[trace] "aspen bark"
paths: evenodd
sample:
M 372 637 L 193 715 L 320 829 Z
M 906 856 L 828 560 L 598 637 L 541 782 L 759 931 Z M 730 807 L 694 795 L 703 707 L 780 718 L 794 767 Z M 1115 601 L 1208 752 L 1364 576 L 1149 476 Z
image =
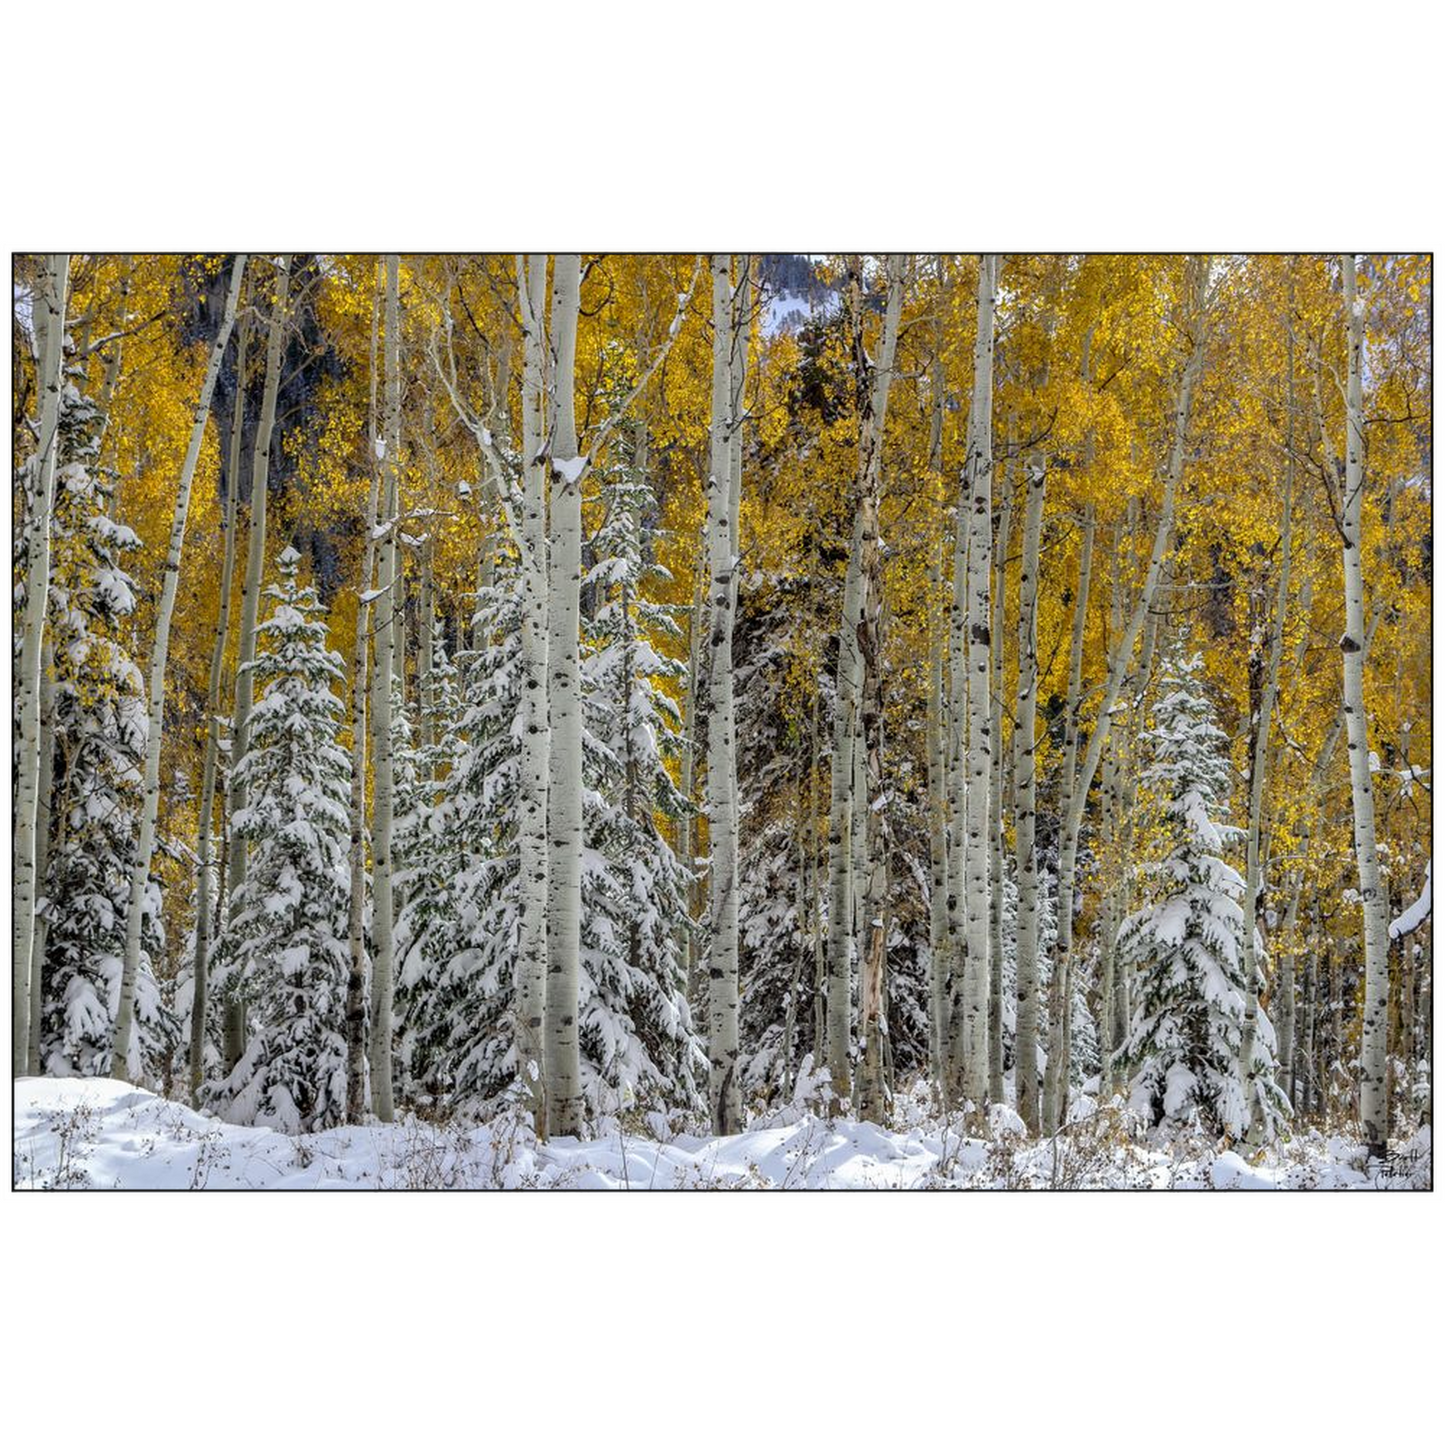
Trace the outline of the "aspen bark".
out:
M 1351 253 L 1342 258 L 1348 333 L 1345 464 L 1342 480 L 1341 521 L 1346 627 L 1340 645 L 1343 656 L 1344 698 L 1352 790 L 1355 842 L 1364 919 L 1365 995 L 1360 1048 L 1361 1087 L 1360 1118 L 1372 1160 L 1385 1157 L 1388 1135 L 1388 1103 L 1386 1037 L 1389 979 L 1386 899 L 1381 889 L 1375 832 L 1373 783 L 1369 766 L 1368 719 L 1364 694 L 1363 634 L 1365 621 L 1362 546 L 1362 502 L 1365 479 L 1363 381 L 1364 351 L 1364 304 L 1357 293 L 1355 256 Z
M 998 645 L 991 647 L 991 755 L 989 813 L 989 893 L 990 967 L 988 998 L 988 1088 L 990 1101 L 1004 1103 L 1003 1014 L 1003 986 L 1001 962 L 1003 955 L 1003 799 L 1005 784 L 1003 725 L 1003 638 L 1006 626 L 1005 577 L 1012 522 L 1013 490 L 1008 486 L 1002 502 L 994 564 L 992 629 L 999 637 Z
M 392 1071 L 394 912 L 391 848 L 393 826 L 392 677 L 396 662 L 397 535 L 400 513 L 401 394 L 399 344 L 399 255 L 386 255 L 384 346 L 385 392 L 385 443 L 384 470 L 386 534 L 381 543 L 377 606 L 376 667 L 373 679 L 372 720 L 374 766 L 372 846 L 373 862 L 373 947 L 369 1050 L 370 1093 L 373 1113 L 384 1123 L 392 1122 L 394 1111 Z
M 863 902 L 865 948 L 860 961 L 860 1022 L 863 1052 L 858 1108 L 862 1118 L 881 1123 L 887 1107 L 885 1072 L 886 1022 L 885 977 L 888 839 L 883 748 L 884 705 L 883 652 L 884 577 L 880 533 L 882 493 L 882 449 L 903 291 L 902 256 L 888 257 L 888 286 L 883 328 L 876 365 L 869 362 L 864 342 L 861 256 L 852 257 L 850 282 L 855 380 L 859 409 L 857 493 L 864 597 L 858 632 L 864 679 L 861 740 L 866 762 L 871 803 L 866 813 L 868 871 Z
M 813 968 L 813 1058 L 815 1069 L 825 1058 L 827 971 L 822 925 L 822 886 L 818 842 L 819 792 L 818 773 L 821 689 L 815 687 L 810 715 L 808 797 L 809 930 Z
M 52 830 L 56 821 L 53 795 L 55 751 L 55 698 L 53 644 L 47 636 L 42 651 L 40 680 L 39 749 L 39 772 L 37 792 L 35 856 L 36 910 L 31 958 L 29 992 L 29 1032 L 26 1073 L 37 1076 L 41 1071 L 41 1033 L 44 997 L 44 963 L 48 930 L 48 915 L 40 911 L 39 904 L 48 875 Z
M 940 1091 L 943 1087 L 943 1049 L 945 1038 L 943 956 L 947 939 L 947 904 L 948 862 L 945 817 L 946 765 L 942 721 L 943 699 L 943 638 L 941 630 L 932 628 L 930 640 L 928 711 L 926 719 L 926 747 L 928 767 L 930 870 L 930 958 L 929 981 L 930 1015 L 930 1073 Z M 941 588 L 942 571 L 936 557 L 930 568 L 930 596 L 937 596 Z
M 948 655 L 948 684 L 943 729 L 945 796 L 944 830 L 947 856 L 945 901 L 945 942 L 941 957 L 943 1042 L 942 1065 L 944 1100 L 951 1105 L 959 1098 L 962 1085 L 963 1028 L 962 967 L 964 952 L 964 809 L 966 782 L 963 765 L 966 709 L 965 618 L 967 610 L 967 556 L 968 512 L 963 506 L 956 507 Z
M 690 806 L 695 801 L 696 781 L 696 748 L 698 680 L 702 664 L 702 649 L 707 620 L 704 608 L 706 571 L 702 558 L 705 526 L 698 542 L 698 558 L 688 634 L 688 667 L 685 680 L 680 735 L 679 790 Z M 697 951 L 694 924 L 696 917 L 696 831 L 691 811 L 684 813 L 678 822 L 679 855 L 689 876 L 686 889 L 688 922 L 683 931 L 682 946 L 683 971 L 689 1003 L 694 1004 L 698 997 L 697 978 Z
M 368 498 L 364 519 L 363 554 L 358 590 L 357 618 L 351 688 L 352 766 L 349 803 L 350 825 L 349 849 L 348 968 L 345 1021 L 347 1065 L 347 1123 L 359 1124 L 365 1119 L 369 1094 L 367 1071 L 367 957 L 365 944 L 364 915 L 367 886 L 365 792 L 368 711 L 367 696 L 372 603 L 370 599 L 375 570 L 377 519 L 381 496 L 382 452 L 377 424 L 377 370 L 379 285 L 373 292 L 369 375 Z
M 1014 739 L 1015 799 L 1015 853 L 1018 884 L 1015 1058 L 1016 1109 L 1031 1132 L 1038 1129 L 1038 1025 L 1039 1011 L 1038 938 L 1039 934 L 1035 738 L 1038 683 L 1037 624 L 1038 618 L 1038 573 L 1041 531 L 1046 489 L 1046 469 L 1038 462 L 1026 474 L 1027 496 L 1019 587 L 1018 644 L 1019 671 Z M 1081 568 L 1081 591 L 1086 593 L 1093 525 L 1085 531 Z
M 835 683 L 836 703 L 833 731 L 829 824 L 829 894 L 827 960 L 827 1058 L 835 1109 L 851 1095 L 851 1065 L 852 921 L 854 909 L 853 832 L 853 798 L 855 783 L 854 737 L 862 658 L 856 638 L 863 597 L 861 558 L 862 516 L 856 516 L 846 573 Z
M 992 405 L 993 319 L 998 257 L 981 256 L 978 286 L 978 338 L 976 347 L 971 443 L 965 482 L 969 520 L 967 601 L 967 736 L 964 853 L 966 926 L 963 998 L 962 1098 L 980 1106 L 986 1101 L 988 1088 L 989 894 L 989 805 L 991 762 L 990 645 L 992 562 Z
M 741 1099 L 738 1075 L 738 969 L 737 802 L 732 653 L 736 556 L 732 513 L 731 437 L 739 418 L 733 417 L 731 255 L 714 254 L 711 261 L 713 288 L 713 379 L 707 517 L 712 624 L 710 638 L 707 796 L 711 853 L 709 901 L 709 1100 L 714 1134 L 735 1134 L 741 1125 Z
M 229 634 L 235 561 L 240 459 L 245 407 L 245 375 L 249 338 L 249 320 L 244 316 L 238 338 L 236 369 L 237 383 L 229 446 L 228 485 L 223 522 L 224 538 L 219 603 L 210 664 L 207 704 L 207 739 L 204 757 L 197 840 L 197 902 L 189 1058 L 189 1088 L 193 1105 L 198 1107 L 203 1080 L 206 1025 L 209 1003 L 209 974 L 212 937 L 211 854 L 222 723 L 220 714 L 226 642 Z
M 1116 988 L 1116 941 L 1120 920 L 1121 885 L 1117 873 L 1121 868 L 1120 850 L 1122 739 L 1115 731 L 1101 761 L 1101 836 L 1105 877 L 1100 936 L 1100 1035 L 1101 1072 L 1100 1099 L 1108 1099 L 1113 1092 L 1112 1054 L 1117 1043 L 1113 999 Z M 1109 641 L 1116 640 L 1123 628 L 1123 585 L 1119 568 L 1114 568 L 1110 580 Z M 1124 557 L 1126 541 L 1138 517 L 1131 498 L 1126 524 L 1116 531 L 1115 557 Z
M 40 402 L 40 421 L 31 525 L 29 529 L 24 618 L 18 677 L 18 763 L 15 799 L 12 976 L 13 996 L 12 1073 L 19 1077 L 27 1067 L 31 1013 L 30 974 L 35 932 L 37 814 L 39 805 L 41 678 L 50 568 L 50 524 L 54 504 L 60 396 L 63 382 L 64 318 L 69 266 L 68 253 L 48 256 L 45 286 L 35 300 L 33 320 L 37 347 L 37 386 Z
M 1272 718 L 1276 701 L 1288 602 L 1292 521 L 1293 458 L 1288 463 L 1282 505 L 1280 539 L 1281 557 L 1275 611 L 1251 761 L 1244 906 L 1244 932 L 1245 1014 L 1242 1032 L 1240 1065 L 1241 1079 L 1250 1108 L 1250 1139 L 1256 1142 L 1261 1122 L 1256 1085 L 1262 1065 L 1255 1055 L 1262 962 L 1256 946 L 1256 923 L 1262 886 L 1260 855 L 1261 830 Z
M 926 745 L 928 761 L 930 868 L 930 1071 L 942 1101 L 945 1088 L 945 1053 L 947 1033 L 946 957 L 948 934 L 949 853 L 947 823 L 949 772 L 945 721 L 944 634 L 941 628 L 930 627 L 929 701 L 926 725 Z M 932 397 L 929 458 L 931 475 L 942 477 L 942 432 L 946 401 L 942 366 L 936 356 L 929 372 Z M 929 574 L 930 598 L 939 597 L 943 576 L 942 539 L 939 550 L 931 560 Z
M 1071 638 L 1070 664 L 1065 709 L 1065 746 L 1060 778 L 1059 815 L 1065 820 L 1070 815 L 1076 781 L 1084 640 L 1092 577 L 1092 565 L 1096 523 L 1095 507 L 1092 502 L 1086 505 L 1082 530 L 1079 573 Z M 1054 1087 L 1055 1071 L 1062 1048 L 1062 1030 L 1055 1032 L 1054 1021 L 1064 1018 L 1064 981 L 1061 970 L 1055 963 L 1049 982 L 1047 1024 L 1047 1054 L 1039 1113 L 1039 1127 L 1042 1132 L 1053 1133 L 1058 1124 L 1050 1122 L 1048 1096 Z M 1062 867 L 1056 904 L 1062 904 Z M 1056 914 L 1059 928 L 1063 927 L 1061 915 Z
M 522 427 L 523 484 L 522 513 L 517 539 L 522 559 L 523 608 L 522 653 L 525 682 L 525 731 L 519 790 L 519 867 L 522 896 L 513 1021 L 518 1076 L 529 1093 L 536 1129 L 545 1135 L 548 1115 L 545 1044 L 546 976 L 548 957 L 548 789 L 551 728 L 549 705 L 547 599 L 546 470 L 542 456 L 545 334 L 543 321 L 547 283 L 547 259 L 542 253 L 517 258 L 517 285 L 523 330 Z
M 250 666 L 254 659 L 260 592 L 264 562 L 270 449 L 275 419 L 289 288 L 291 256 L 284 255 L 277 266 L 275 295 L 268 331 L 265 384 L 253 451 L 248 555 L 243 587 L 227 808 L 228 820 L 246 805 L 247 789 L 238 772 L 249 741 L 249 721 L 254 699 L 254 682 Z M 245 1006 L 235 979 L 231 994 L 225 1002 L 223 1052 L 227 1072 L 237 1064 L 245 1047 Z M 231 838 L 227 862 L 228 918 L 247 873 L 247 853 L 244 839 Z
M 220 328 L 213 345 L 193 418 L 189 442 L 178 481 L 148 676 L 148 730 L 144 765 L 143 804 L 139 838 L 131 870 L 125 944 L 118 1009 L 113 1030 L 111 1076 L 119 1080 L 128 1077 L 127 1060 L 133 1026 L 134 1005 L 145 898 L 155 840 L 159 795 L 159 777 L 164 711 L 165 680 L 170 636 L 193 479 L 210 411 L 211 398 L 234 322 L 247 257 L 242 254 L 236 256 Z
M 549 856 L 547 874 L 548 889 L 545 1066 L 548 1095 L 548 1128 L 552 1135 L 579 1135 L 583 1120 L 578 1013 L 580 957 L 581 867 L 583 840 L 582 783 L 582 728 L 580 683 L 581 481 L 584 463 L 577 453 L 574 388 L 576 334 L 580 297 L 580 255 L 564 254 L 556 256 L 550 347 L 556 363 L 552 405 L 554 421 L 550 450 L 552 539 L 548 615 L 549 694 L 551 731 L 547 802 Z

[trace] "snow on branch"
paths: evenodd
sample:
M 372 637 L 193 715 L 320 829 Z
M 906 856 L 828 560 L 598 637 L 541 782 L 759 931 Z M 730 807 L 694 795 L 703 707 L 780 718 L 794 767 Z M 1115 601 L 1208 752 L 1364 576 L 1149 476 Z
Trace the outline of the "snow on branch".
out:
M 1391 941 L 1408 936 L 1415 931 L 1430 917 L 1432 905 L 1431 863 L 1427 863 L 1422 891 L 1416 902 L 1390 924 L 1388 932 Z

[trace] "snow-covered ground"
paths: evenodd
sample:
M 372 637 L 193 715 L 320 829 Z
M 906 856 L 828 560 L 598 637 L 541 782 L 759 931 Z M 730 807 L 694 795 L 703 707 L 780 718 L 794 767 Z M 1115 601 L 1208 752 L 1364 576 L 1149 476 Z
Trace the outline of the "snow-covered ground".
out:
M 514 1115 L 486 1124 L 435 1126 L 411 1118 L 395 1124 L 340 1128 L 299 1138 L 225 1123 L 135 1087 L 106 1079 L 21 1079 L 15 1084 L 14 1183 L 16 1188 L 231 1189 L 417 1189 L 474 1188 L 714 1189 L 1112 1188 L 1267 1189 L 1430 1188 L 1430 1131 L 1426 1128 L 1401 1147 L 1385 1172 L 1370 1178 L 1358 1142 L 1311 1132 L 1249 1160 L 1200 1140 L 1180 1141 L 1170 1153 L 1137 1139 L 1127 1117 L 1105 1109 L 1076 1120 L 1060 1144 L 1025 1142 L 1013 1111 L 995 1108 L 986 1130 L 928 1118 L 921 1091 L 900 1100 L 899 1115 L 912 1124 L 893 1132 L 853 1120 L 829 1121 L 802 1109 L 781 1110 L 740 1135 L 718 1138 L 674 1135 L 657 1119 L 653 1137 L 604 1126 L 592 1140 L 557 1139 L 542 1145 Z

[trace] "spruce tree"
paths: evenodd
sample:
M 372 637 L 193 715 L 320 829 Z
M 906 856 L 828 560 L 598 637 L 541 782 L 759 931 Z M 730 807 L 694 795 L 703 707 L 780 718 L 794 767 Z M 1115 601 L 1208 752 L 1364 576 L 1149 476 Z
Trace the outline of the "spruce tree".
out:
M 136 533 L 107 516 L 111 489 L 97 465 L 103 417 L 78 387 L 82 372 L 69 372 L 60 400 L 58 469 L 51 529 L 51 578 L 47 615 L 53 656 L 55 756 L 51 796 L 41 802 L 52 810 L 49 856 L 37 909 L 45 928 L 40 1062 L 46 1074 L 108 1075 L 124 953 L 129 871 L 139 827 L 147 722 L 143 676 L 128 649 L 129 622 L 137 597 L 123 557 L 141 546 Z M 142 952 L 136 982 L 136 1028 L 130 1037 L 128 1066 L 133 1075 L 157 1081 L 163 1076 L 179 1035 L 176 1021 L 162 999 L 150 962 L 163 943 L 159 888 L 152 879 L 143 898 Z
M 232 901 L 232 925 L 224 940 L 254 1028 L 241 1059 L 213 1096 L 214 1105 L 235 1122 L 268 1124 L 290 1134 L 324 1129 L 343 1123 L 346 1103 L 345 996 L 348 961 L 347 935 L 350 760 L 336 740 L 344 705 L 336 690 L 344 680 L 340 657 L 327 648 L 327 631 L 315 590 L 298 582 L 299 554 L 289 546 L 278 559 L 282 581 L 265 592 L 275 606 L 258 631 L 259 654 L 250 666 L 263 692 L 251 715 L 249 748 L 238 766 L 247 788 L 247 805 L 232 820 L 236 843 L 251 846 L 247 877 Z
M 707 1055 L 690 1016 L 681 942 L 691 923 L 687 909 L 688 871 L 674 853 L 658 820 L 676 821 L 689 809 L 667 765 L 679 750 L 680 711 L 664 686 L 681 684 L 686 664 L 661 650 L 665 642 L 680 644 L 683 636 L 670 608 L 651 599 L 649 591 L 671 575 L 651 557 L 646 522 L 658 504 L 639 460 L 647 440 L 640 425 L 626 420 L 618 425 L 601 485 L 602 520 L 593 543 L 598 560 L 585 581 L 599 601 L 589 625 L 583 667 L 587 840 L 592 851 L 584 861 L 584 897 L 597 905 L 583 914 L 582 1049 L 604 1083 L 617 1091 L 688 1107 L 699 1102 Z
M 393 844 L 397 887 L 404 897 L 396 933 L 398 1039 L 401 1087 L 411 1098 L 432 1100 L 440 1083 L 429 1043 L 426 988 L 447 962 L 456 937 L 456 880 L 464 853 L 457 818 L 456 773 L 464 757 L 457 673 L 439 629 L 433 638 L 430 683 L 419 707 L 430 743 L 420 747 L 413 745 L 411 728 L 398 699 L 393 708 L 393 746 L 396 798 Z
M 437 717 L 435 727 L 445 726 L 446 776 L 440 781 L 423 844 L 418 817 L 402 823 L 408 870 L 427 870 L 435 887 L 410 886 L 403 915 L 397 1007 L 412 1088 L 427 1095 L 475 1103 L 503 1090 L 515 1079 L 515 1052 L 510 1025 L 520 922 L 517 804 L 524 718 L 520 579 L 514 558 L 503 557 L 492 582 L 478 591 L 471 635 L 479 645 L 458 655 L 459 698 L 448 702 L 443 684 L 438 705 L 452 708 L 451 721 Z
M 1134 966 L 1138 997 L 1121 1060 L 1129 1083 L 1130 1104 L 1156 1124 L 1194 1118 L 1221 1134 L 1241 1139 L 1250 1125 L 1250 1110 L 1241 1085 L 1239 1058 L 1244 1018 L 1242 877 L 1223 857 L 1244 831 L 1222 821 L 1230 780 L 1226 734 L 1216 725 L 1196 656 L 1165 669 L 1145 744 L 1148 763 L 1140 780 L 1155 809 L 1166 847 L 1161 859 L 1136 864 L 1146 904 L 1123 921 L 1118 942 L 1120 958 Z M 1289 1105 L 1273 1082 L 1274 1031 L 1261 1008 L 1256 1043 L 1260 1063 L 1261 1113 L 1266 1129 L 1273 1133 Z

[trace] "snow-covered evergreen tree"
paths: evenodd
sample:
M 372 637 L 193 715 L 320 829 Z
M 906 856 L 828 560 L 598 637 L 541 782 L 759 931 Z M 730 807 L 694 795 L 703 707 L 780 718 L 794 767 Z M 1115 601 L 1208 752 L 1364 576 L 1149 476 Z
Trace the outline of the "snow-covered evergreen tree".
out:
M 1156 807 L 1166 846 L 1163 859 L 1138 865 L 1145 905 L 1125 919 L 1119 931 L 1119 956 L 1134 966 L 1138 999 L 1122 1058 L 1132 1105 L 1155 1123 L 1185 1120 L 1196 1114 L 1204 1124 L 1237 1139 L 1249 1128 L 1250 1110 L 1241 1085 L 1240 1054 L 1245 1004 L 1242 954 L 1244 882 L 1223 856 L 1244 831 L 1221 820 L 1230 784 L 1227 742 L 1204 690 L 1197 657 L 1165 669 L 1145 746 L 1149 761 L 1142 775 L 1143 788 Z M 1273 1082 L 1274 1031 L 1261 1008 L 1256 1043 L 1261 1059 L 1261 1115 L 1272 1133 L 1289 1105 Z
M 439 705 L 455 709 L 444 735 L 451 757 L 421 843 L 419 819 L 404 824 L 409 869 L 435 870 L 436 889 L 410 886 L 401 924 L 397 1010 L 412 1085 L 430 1095 L 482 1100 L 509 1086 L 515 1075 L 515 1052 L 510 1026 L 519 925 L 517 803 L 524 714 L 520 584 L 514 559 L 501 558 L 494 583 L 479 591 L 471 633 L 482 645 L 459 654 L 460 698 L 448 705 L 441 687 Z
M 800 790 L 806 787 L 810 732 L 784 704 L 789 669 L 797 663 L 804 628 L 822 630 L 822 621 L 808 616 L 810 592 L 804 579 L 750 577 L 741 591 L 735 629 L 738 752 L 748 765 L 740 769 L 741 851 L 739 875 L 740 1023 L 744 1100 L 772 1101 L 802 1058 L 811 1052 L 816 1068 L 823 1065 L 812 1002 L 817 988 L 809 919 L 798 920 L 798 816 Z M 831 688 L 831 674 L 824 674 L 817 685 Z M 826 768 L 820 790 L 826 807 Z M 821 908 L 816 927 L 826 927 Z M 793 1036 L 784 1038 L 791 1018 Z
M 55 761 L 51 796 L 41 802 L 51 810 L 50 854 L 37 908 L 46 928 L 40 1061 L 47 1074 L 104 1076 L 110 1071 L 112 1034 L 119 997 L 131 860 L 139 827 L 147 721 L 143 675 L 128 651 L 127 622 L 136 605 L 135 588 L 122 559 L 141 544 L 133 531 L 107 516 L 110 489 L 97 468 L 101 414 L 78 387 L 82 372 L 69 372 L 60 401 L 59 458 L 51 533 L 51 581 L 47 607 L 54 672 Z M 159 890 L 153 880 L 145 893 L 141 956 L 136 985 L 136 1027 L 131 1036 L 128 1062 L 132 1075 L 158 1081 L 179 1038 L 178 1024 L 163 1002 L 150 961 L 163 942 Z
M 398 981 L 396 1011 L 402 1087 L 410 1095 L 433 1096 L 440 1083 L 425 1037 L 426 989 L 417 986 L 438 976 L 456 939 L 456 882 L 465 851 L 457 824 L 457 771 L 464 758 L 457 668 L 448 655 L 440 628 L 433 637 L 430 685 L 419 706 L 431 743 L 415 748 L 404 709 L 393 704 L 393 750 L 396 797 L 393 848 L 396 869 L 395 882 L 404 897 L 396 934 Z
M 620 422 L 601 480 L 602 520 L 593 543 L 597 561 L 585 581 L 599 599 L 586 635 L 583 669 L 588 794 L 584 804 L 589 851 L 583 862 L 596 908 L 583 914 L 582 1048 L 605 1085 L 684 1107 L 700 1101 L 707 1053 L 693 1023 L 686 994 L 681 942 L 690 921 L 686 905 L 689 875 L 665 837 L 658 819 L 678 820 L 689 808 L 666 764 L 677 753 L 681 714 L 664 685 L 682 681 L 686 664 L 660 650 L 663 640 L 682 641 L 672 609 L 649 598 L 650 585 L 670 579 L 667 570 L 650 557 L 643 527 L 657 500 L 637 458 L 645 439 L 638 423 Z
M 211 1098 L 217 1109 L 236 1122 L 268 1124 L 292 1134 L 333 1127 L 344 1121 L 346 1096 L 345 997 L 348 962 L 347 934 L 350 759 L 336 741 L 344 706 L 337 690 L 344 679 L 340 657 L 327 648 L 327 631 L 314 588 L 299 585 L 299 555 L 289 547 L 278 558 L 282 582 L 266 590 L 276 606 L 258 631 L 259 654 L 251 666 L 263 692 L 251 715 L 249 748 L 238 766 L 248 788 L 248 803 L 233 819 L 234 839 L 250 844 L 250 861 L 224 944 L 248 1002 L 252 1033 L 240 1062 Z

